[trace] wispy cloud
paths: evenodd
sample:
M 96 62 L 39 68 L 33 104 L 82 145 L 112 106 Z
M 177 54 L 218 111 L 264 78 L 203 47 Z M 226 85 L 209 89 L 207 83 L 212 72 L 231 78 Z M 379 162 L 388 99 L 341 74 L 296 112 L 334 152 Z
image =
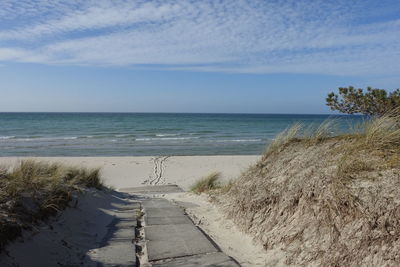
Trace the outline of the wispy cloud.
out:
M 335 74 L 344 75 L 397 74 L 400 69 L 400 5 L 395 1 L 340 1 L 271 1 L 251 0 L 201 1 L 141 1 L 115 0 L 79 1 L 21 0 L 17 1 L 3 0 L 0 4 L 0 61 L 34 62 L 50 64 L 99 65 L 161 65 L 168 69 L 264 73 L 286 72 Z

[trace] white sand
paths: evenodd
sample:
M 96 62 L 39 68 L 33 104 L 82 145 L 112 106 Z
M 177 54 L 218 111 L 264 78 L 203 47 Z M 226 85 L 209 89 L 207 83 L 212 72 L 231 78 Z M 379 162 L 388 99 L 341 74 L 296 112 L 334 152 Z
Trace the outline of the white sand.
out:
M 215 171 L 221 172 L 223 180 L 235 179 L 250 165 L 256 162 L 259 156 L 176 156 L 172 157 L 62 157 L 30 158 L 50 162 L 59 162 L 70 165 L 89 167 L 101 167 L 103 180 L 108 185 L 117 189 L 138 186 L 145 184 L 177 184 L 186 190 L 198 179 Z M 65 243 L 59 242 L 76 232 L 81 233 L 77 239 L 72 238 L 69 242 L 87 244 L 81 251 L 88 251 L 95 246 L 103 235 L 111 214 L 109 201 L 124 201 L 113 196 L 102 195 L 98 198 L 89 194 L 88 200 L 82 200 L 80 210 L 68 209 L 56 223 L 56 227 L 51 230 L 47 228 L 23 243 L 16 242 L 9 247 L 10 254 L 15 258 L 24 259 L 24 251 L 31 251 L 30 255 L 41 255 L 37 260 L 36 264 L 50 264 L 59 261 L 73 263 L 78 262 L 83 253 L 66 253 Z M 253 244 L 251 237 L 238 231 L 233 222 L 224 218 L 222 213 L 202 196 L 198 196 L 190 193 L 178 193 L 164 196 L 170 199 L 174 200 L 186 208 L 188 213 L 193 219 L 220 247 L 227 254 L 233 257 L 243 266 L 272 266 L 280 263 L 283 255 L 275 255 L 267 254 L 260 245 Z M 13 165 L 26 158 L 4 157 L 0 159 L 0 165 Z M 30 263 L 18 260 L 24 267 Z M 93 231 L 98 232 L 98 236 L 94 236 Z M 0 259 L 0 264 L 4 259 L 4 254 Z M 47 256 L 48 252 L 52 256 Z
M 138 186 L 151 182 L 161 184 L 176 184 L 186 190 L 198 179 L 215 171 L 221 172 L 223 179 L 233 179 L 240 175 L 240 173 L 259 158 L 258 156 L 174 156 L 172 157 L 41 157 L 29 158 L 50 162 L 58 162 L 70 165 L 89 167 L 100 167 L 102 172 L 102 178 L 106 184 L 115 188 L 115 189 Z M 0 165 L 12 165 L 21 160 L 28 158 L 10 157 L 0 157 Z

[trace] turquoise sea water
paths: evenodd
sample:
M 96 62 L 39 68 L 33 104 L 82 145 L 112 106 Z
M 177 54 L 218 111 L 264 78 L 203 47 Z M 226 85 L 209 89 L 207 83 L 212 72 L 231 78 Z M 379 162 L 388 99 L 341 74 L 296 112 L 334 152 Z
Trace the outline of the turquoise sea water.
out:
M 306 125 L 316 125 L 329 118 L 337 119 L 339 126 L 338 132 L 346 132 L 351 125 L 362 120 L 359 116 L 296 115 L 258 114 L 187 114 L 123 113 L 0 113 L 0 156 L 124 156 L 133 155 L 137 156 L 156 155 L 233 155 L 240 154 L 245 155 L 260 154 L 268 143 L 272 141 L 275 135 L 296 122 L 300 122 Z

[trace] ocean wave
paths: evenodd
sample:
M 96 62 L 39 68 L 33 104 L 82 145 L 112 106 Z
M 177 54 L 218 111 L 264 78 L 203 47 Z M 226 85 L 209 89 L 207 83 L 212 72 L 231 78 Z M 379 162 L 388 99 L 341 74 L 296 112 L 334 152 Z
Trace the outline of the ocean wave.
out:
M 137 135 L 133 134 L 117 134 L 109 137 L 114 137 L 118 139 L 123 138 L 133 138 Z
M 0 140 L 4 140 L 13 139 L 16 137 L 14 136 L 0 136 Z
M 21 142 L 38 141 L 49 141 L 66 140 L 75 140 L 79 138 L 75 136 L 71 136 L 73 137 L 39 137 L 21 138 L 13 138 L 13 141 Z
M 180 134 L 156 134 L 157 137 L 164 137 L 173 136 L 177 136 Z
M 183 140 L 198 139 L 198 137 L 167 137 L 163 138 L 137 138 L 136 141 L 160 141 L 177 140 Z
M 217 142 L 259 142 L 263 140 L 261 139 L 228 139 L 224 140 L 214 140 Z
M 199 130 L 201 131 L 197 131 L 197 132 L 193 134 L 202 134 L 213 133 L 217 133 L 217 131 L 213 130 Z
M 73 136 L 75 137 L 67 137 L 61 138 L 64 140 L 75 140 L 79 138 L 77 137 Z
M 87 139 L 95 137 L 90 135 L 89 135 L 87 136 L 80 136 L 75 139 Z

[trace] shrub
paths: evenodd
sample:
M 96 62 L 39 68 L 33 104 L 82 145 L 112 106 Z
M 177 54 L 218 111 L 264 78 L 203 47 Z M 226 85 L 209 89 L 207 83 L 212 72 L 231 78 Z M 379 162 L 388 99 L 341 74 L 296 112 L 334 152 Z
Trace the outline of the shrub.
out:
M 358 113 L 371 116 L 380 116 L 397 109 L 399 112 L 400 104 L 400 88 L 392 92 L 388 92 L 384 89 L 377 89 L 368 87 L 365 93 L 363 89 L 356 89 L 351 86 L 348 87 L 341 87 L 338 94 L 331 92 L 326 99 L 327 105 L 333 110 L 349 114 L 356 114 Z

